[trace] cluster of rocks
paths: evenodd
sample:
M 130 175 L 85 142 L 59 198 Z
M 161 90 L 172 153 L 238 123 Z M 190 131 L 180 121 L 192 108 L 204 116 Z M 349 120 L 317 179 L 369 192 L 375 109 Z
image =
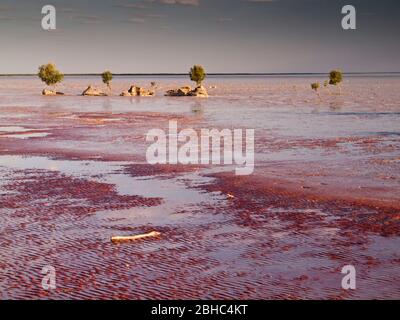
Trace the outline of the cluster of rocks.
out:
M 189 86 L 184 86 L 177 89 L 169 90 L 166 92 L 165 96 L 182 97 L 180 96 L 201 97 L 208 97 L 208 92 L 204 86 L 198 86 L 193 89 Z M 148 90 L 144 88 L 133 85 L 127 90 L 122 92 L 119 96 L 130 96 L 128 97 L 139 96 L 143 97 L 150 96 L 155 96 L 155 85 L 152 84 L 152 88 Z M 109 95 L 91 85 L 89 85 L 87 89 L 83 91 L 82 96 L 107 96 Z M 54 90 L 44 89 L 42 92 L 42 95 L 50 96 L 63 95 L 65 94 Z
M 139 87 L 132 85 L 129 89 L 129 90 L 124 91 L 119 95 L 122 96 L 153 96 L 155 95 L 155 91 L 153 90 L 147 90 L 141 87 Z
M 193 89 L 189 86 L 183 86 L 183 87 L 176 89 L 170 90 L 166 92 L 166 96 L 182 96 L 201 97 L 208 97 L 207 89 L 203 86 L 198 86 L 194 89 Z

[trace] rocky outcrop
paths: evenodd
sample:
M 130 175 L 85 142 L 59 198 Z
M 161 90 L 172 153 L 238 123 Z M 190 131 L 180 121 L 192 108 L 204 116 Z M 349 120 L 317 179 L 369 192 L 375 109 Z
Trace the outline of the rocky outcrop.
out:
M 190 86 L 185 86 L 180 88 L 167 91 L 165 96 L 183 96 L 202 97 L 208 97 L 207 89 L 203 86 L 199 86 L 192 90 Z
M 122 92 L 120 96 L 153 96 L 155 95 L 155 91 L 151 90 L 147 90 L 141 87 L 138 87 L 133 85 L 129 88 L 130 89 L 123 92 Z
M 52 90 L 46 89 L 45 88 L 42 92 L 42 95 L 47 96 L 53 96 L 60 95 L 64 95 L 64 93 Z
M 132 86 L 127 90 L 123 91 L 120 95 L 121 96 L 136 96 L 136 86 Z
M 203 86 L 198 86 L 193 90 L 188 93 L 188 96 L 203 97 L 205 98 L 208 97 L 208 93 L 205 87 Z
M 155 94 L 155 92 L 150 90 L 143 90 L 145 91 L 141 91 L 140 94 L 137 95 L 141 96 L 154 96 Z
M 89 86 L 85 91 L 83 91 L 82 95 L 85 96 L 107 96 L 107 94 L 103 92 L 102 91 L 97 89 L 90 85 Z
M 166 92 L 166 96 L 187 96 L 192 90 L 190 86 L 185 86 L 177 89 L 169 90 Z

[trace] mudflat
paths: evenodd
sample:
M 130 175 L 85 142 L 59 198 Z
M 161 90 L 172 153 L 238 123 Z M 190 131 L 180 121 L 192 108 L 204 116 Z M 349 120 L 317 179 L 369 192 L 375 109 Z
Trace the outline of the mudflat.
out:
M 114 79 L 113 90 L 119 92 L 130 84 L 144 85 L 155 79 L 161 91 L 153 97 L 82 97 L 77 95 L 86 84 L 97 80 L 86 77 L 66 77 L 63 90 L 65 97 L 41 97 L 42 84 L 37 79 L 26 77 L 5 77 L 0 80 L 0 298 L 79 299 L 344 299 L 360 298 L 371 299 L 400 298 L 399 274 L 400 264 L 400 78 L 393 76 L 362 76 L 345 78 L 341 94 L 321 92 L 321 100 L 309 87 L 310 77 L 250 77 L 209 77 L 206 84 L 210 97 L 206 99 L 164 97 L 162 92 L 186 84 L 185 78 L 163 77 L 159 79 L 122 77 Z M 167 131 L 170 120 L 176 121 L 179 128 L 249 128 L 255 130 L 255 166 L 253 175 L 235 176 L 234 165 L 151 165 L 146 162 L 146 132 L 157 127 Z M 357 269 L 357 291 L 341 289 L 341 268 L 353 264 Z M 46 265 L 55 266 L 57 274 L 57 290 L 47 291 L 42 288 L 41 268 Z M 159 237 L 125 243 L 111 243 L 111 237 L 150 233 L 155 230 L 160 233 Z

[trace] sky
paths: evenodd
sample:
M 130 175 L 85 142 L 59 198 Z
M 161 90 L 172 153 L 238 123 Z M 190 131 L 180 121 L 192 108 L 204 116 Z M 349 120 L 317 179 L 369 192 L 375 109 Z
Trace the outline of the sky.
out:
M 52 61 L 65 73 L 98 73 L 108 69 L 115 73 L 185 73 L 194 64 L 202 64 L 209 73 L 226 73 L 245 72 L 254 73 L 327 72 L 333 68 L 339 68 L 346 72 L 400 72 L 400 52 L 400 1 L 394 0 L 164 0 L 0 0 L 0 73 L 35 73 L 39 65 Z M 342 7 L 348 4 L 354 5 L 357 15 L 357 30 L 342 30 Z M 47 31 L 41 27 L 43 5 L 53 5 L 56 9 L 57 30 Z

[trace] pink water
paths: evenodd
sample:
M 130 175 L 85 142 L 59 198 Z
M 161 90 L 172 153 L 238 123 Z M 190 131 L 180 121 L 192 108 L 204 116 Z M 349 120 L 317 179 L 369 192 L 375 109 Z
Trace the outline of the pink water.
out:
M 116 78 L 113 84 L 114 93 L 118 94 L 133 84 L 145 86 L 155 80 L 160 88 L 155 98 L 100 97 L 78 97 L 90 82 L 101 87 L 100 80 L 94 77 L 68 77 L 59 89 L 68 95 L 59 97 L 40 97 L 43 86 L 37 79 L 26 77 L 0 78 L 0 298 L 95 299 L 219 298 L 224 299 L 372 298 L 377 299 L 400 298 L 399 274 L 400 270 L 400 77 L 375 77 L 346 77 L 339 96 L 337 88 L 321 89 L 320 98 L 310 89 L 310 83 L 320 79 L 312 77 L 212 77 L 206 82 L 210 99 L 170 98 L 162 96 L 167 89 L 190 83 L 181 77 L 146 78 Z M 146 142 L 144 136 L 151 128 L 166 128 L 170 119 L 177 120 L 180 128 L 255 128 L 256 166 L 253 176 L 238 178 L 233 175 L 233 167 L 217 166 L 196 167 L 178 166 L 150 167 L 145 161 Z M 161 231 L 161 238 L 117 245 L 110 243 L 110 236 L 142 233 L 153 230 Z M 341 266 L 355 264 L 358 276 L 357 291 L 341 290 Z M 57 289 L 49 292 L 41 287 L 41 267 L 53 264 L 57 273 Z

